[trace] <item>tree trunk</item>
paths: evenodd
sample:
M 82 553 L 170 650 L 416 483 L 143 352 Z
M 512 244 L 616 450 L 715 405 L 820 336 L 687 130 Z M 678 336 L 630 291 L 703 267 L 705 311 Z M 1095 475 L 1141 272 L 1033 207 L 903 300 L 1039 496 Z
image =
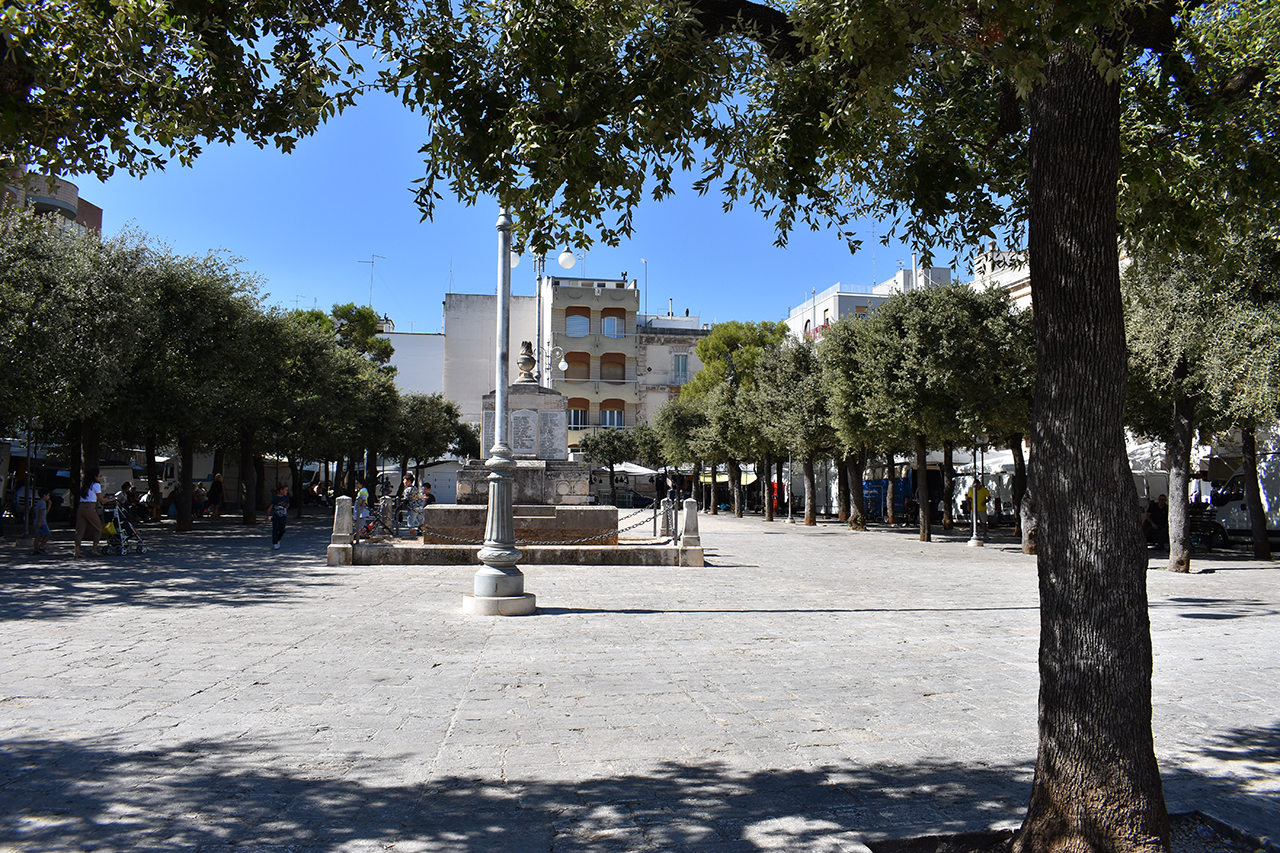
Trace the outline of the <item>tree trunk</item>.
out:
M 152 499 L 147 503 L 147 510 L 153 519 L 157 519 L 160 505 L 161 490 L 159 466 L 156 458 L 157 446 L 157 441 L 154 434 L 149 434 L 145 440 L 145 448 L 147 483 L 147 490 Z
M 943 517 L 942 521 L 944 530 L 950 530 L 954 528 L 954 471 L 953 463 L 954 445 L 950 440 L 943 443 L 942 485 L 943 491 L 942 499 L 943 503 Z
M 1194 402 L 1189 398 L 1180 396 L 1175 402 L 1173 436 L 1167 446 L 1167 455 L 1169 462 L 1168 510 L 1169 557 L 1168 570 L 1180 573 L 1189 573 L 1191 564 L 1189 513 L 1190 458 L 1194 433 Z M 1185 376 L 1185 367 L 1180 364 L 1181 373 Z
M 100 467 L 101 448 L 100 431 L 94 422 L 90 420 L 85 420 L 80 423 L 80 454 L 81 472 Z
M 847 523 L 850 517 L 851 503 L 849 481 L 848 459 L 846 454 L 842 454 L 835 457 L 835 464 L 837 476 L 837 498 L 838 520 Z
M 811 453 L 805 456 L 803 463 L 804 479 L 804 526 L 816 526 L 816 490 L 815 455 Z
M 380 488 L 377 452 L 373 447 L 366 450 L 365 467 L 365 483 L 370 492 L 372 503 L 376 505 L 377 500 L 380 495 Z
M 726 464 L 727 476 L 732 494 L 731 504 L 733 509 L 734 516 L 738 518 L 743 517 L 741 494 L 741 469 L 739 464 L 736 460 L 730 459 Z
M 896 479 L 896 463 L 894 451 L 888 451 L 887 456 L 886 479 L 887 483 L 885 496 L 886 496 L 885 522 L 891 525 L 896 524 L 896 494 L 897 490 Z
M 917 433 L 915 437 L 917 497 L 919 521 L 919 541 L 926 542 L 931 541 L 931 524 L 930 501 L 927 472 L 927 444 L 925 435 Z
M 255 479 L 256 489 L 252 497 L 256 510 L 266 510 L 269 506 L 269 492 L 274 484 L 267 481 L 265 470 L 265 461 L 263 455 L 259 454 L 252 459 L 256 475 Z
M 192 513 L 193 487 L 194 439 L 191 435 L 181 435 L 177 437 L 179 461 L 178 471 L 177 498 L 175 502 L 176 530 L 182 532 L 191 530 L 193 526 Z
M 710 505 L 710 513 L 716 516 L 719 512 L 719 503 L 717 473 L 717 465 L 713 462 L 710 466 L 710 479 L 709 483 Z
M 302 467 L 299 459 L 294 453 L 288 453 L 287 458 L 290 470 L 292 502 L 295 508 L 295 518 L 302 519 Z
M 257 523 L 256 501 L 255 497 L 257 485 L 257 470 L 255 465 L 254 444 L 254 430 L 244 427 L 240 432 L 240 491 L 239 498 L 243 523 L 247 525 L 253 525 Z
M 851 454 L 846 457 L 852 495 L 852 511 L 850 521 L 850 527 L 855 529 L 866 530 L 866 507 L 864 487 L 864 478 L 868 454 L 865 443 L 856 454 Z
M 1024 434 L 1020 433 L 1015 433 L 1008 437 L 1008 444 L 1012 454 L 1014 469 L 1011 486 L 1015 511 L 1016 525 L 1015 533 L 1023 542 L 1023 553 L 1034 554 L 1034 549 L 1027 550 L 1024 532 L 1027 528 L 1022 510 L 1025 496 L 1028 490 L 1028 472 L 1023 453 Z
M 1118 84 L 1107 84 L 1086 53 L 1067 45 L 1043 65 L 1044 81 L 1029 95 L 1029 247 L 1038 366 L 1032 426 L 1032 462 L 1042 535 L 1038 545 L 1040 616 L 1038 756 L 1028 811 L 1013 844 L 1014 853 L 1093 851 L 1168 853 L 1171 832 L 1154 751 L 1151 722 L 1152 649 L 1145 580 L 1147 552 L 1133 514 L 1138 499 L 1127 460 L 1123 428 L 1127 366 L 1124 318 L 1119 282 L 1116 205 L 1119 157 L 1120 100 Z
M 1034 490 L 1029 483 L 1018 506 L 1019 524 L 1022 531 L 1021 535 L 1022 553 L 1029 555 L 1037 555 L 1039 528 L 1037 514 L 1038 508 L 1036 504 Z
M 774 519 L 774 498 L 775 492 L 773 486 L 772 458 L 771 454 L 765 453 L 761 469 L 766 477 L 761 487 L 761 491 L 763 504 L 764 520 L 771 523 Z
M 1242 424 L 1242 469 L 1244 473 L 1246 501 L 1250 519 L 1252 543 L 1254 558 L 1260 560 L 1271 560 L 1271 555 L 1266 514 L 1262 503 L 1258 472 L 1255 424 L 1250 420 Z

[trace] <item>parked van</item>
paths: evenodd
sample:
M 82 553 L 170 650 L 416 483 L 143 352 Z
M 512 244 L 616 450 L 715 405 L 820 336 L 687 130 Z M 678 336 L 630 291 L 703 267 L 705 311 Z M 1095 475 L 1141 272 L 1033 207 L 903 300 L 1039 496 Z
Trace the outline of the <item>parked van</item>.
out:
M 1219 488 L 1212 493 L 1211 502 L 1217 510 L 1216 519 L 1223 527 L 1226 535 L 1234 542 L 1240 543 L 1250 541 L 1252 534 L 1251 522 L 1245 496 L 1245 469 L 1241 467 Z M 1258 476 L 1263 508 L 1265 514 L 1269 540 L 1280 540 L 1280 454 L 1274 452 L 1260 453 L 1258 455 Z

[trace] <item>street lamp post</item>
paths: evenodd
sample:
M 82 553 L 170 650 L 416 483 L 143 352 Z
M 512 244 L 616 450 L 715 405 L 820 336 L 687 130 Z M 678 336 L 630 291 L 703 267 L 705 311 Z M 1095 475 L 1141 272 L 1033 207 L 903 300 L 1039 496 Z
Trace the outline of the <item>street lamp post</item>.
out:
M 514 473 L 516 466 L 508 441 L 508 422 L 507 418 L 509 374 L 511 272 L 511 217 L 503 207 L 497 222 L 499 263 L 498 268 L 496 324 L 496 353 L 497 359 L 494 416 L 494 443 L 487 461 L 489 490 L 485 543 L 478 553 L 483 566 L 475 574 L 472 594 L 464 596 L 463 612 L 472 615 L 529 615 L 536 611 L 536 596 L 524 592 L 524 577 L 517 564 L 522 554 L 515 546 L 513 511 Z
M 979 467 L 979 455 L 987 440 L 987 435 L 980 434 L 975 437 L 975 444 L 972 461 L 974 468 L 974 484 L 972 488 L 972 497 L 970 501 L 970 509 L 972 520 L 972 531 L 971 538 L 966 544 L 970 547 L 984 547 L 984 537 L 980 537 L 978 533 L 978 505 L 979 491 L 983 486 L 983 477 Z

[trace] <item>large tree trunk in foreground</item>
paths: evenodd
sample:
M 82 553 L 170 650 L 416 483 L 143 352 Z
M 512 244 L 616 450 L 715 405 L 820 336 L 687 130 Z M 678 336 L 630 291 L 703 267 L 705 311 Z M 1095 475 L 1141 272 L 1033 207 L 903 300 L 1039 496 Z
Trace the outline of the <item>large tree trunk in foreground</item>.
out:
M 931 526 L 930 497 L 928 489 L 927 464 L 927 447 L 926 436 L 922 434 L 915 435 L 917 497 L 919 520 L 919 540 L 923 542 L 931 542 Z
M 1242 425 L 1242 469 L 1244 473 L 1246 500 L 1251 526 L 1251 537 L 1254 558 L 1260 560 L 1271 560 L 1271 554 L 1266 513 L 1263 507 L 1258 476 L 1256 429 L 1255 423 L 1251 420 Z
M 1145 581 L 1146 549 L 1134 517 L 1137 495 L 1127 461 L 1123 430 L 1127 358 L 1119 280 L 1116 207 L 1119 153 L 1120 102 L 1118 85 L 1107 85 L 1087 56 L 1068 46 L 1044 65 L 1045 81 L 1030 94 L 1029 244 L 1038 366 L 1032 430 L 1032 462 L 1042 535 L 1038 549 L 1041 626 L 1038 757 L 1029 808 L 1014 845 L 1015 853 L 1064 853 L 1078 851 L 1169 851 L 1171 833 L 1153 746 L 1151 722 L 1152 652 Z
M 1189 518 L 1189 476 L 1191 447 L 1194 434 L 1194 402 L 1181 396 L 1175 401 L 1173 436 L 1166 447 L 1169 466 L 1168 506 L 1167 528 L 1169 536 L 1169 572 L 1190 573 L 1191 560 Z M 1179 364 L 1179 370 L 1185 378 L 1186 370 L 1184 364 Z

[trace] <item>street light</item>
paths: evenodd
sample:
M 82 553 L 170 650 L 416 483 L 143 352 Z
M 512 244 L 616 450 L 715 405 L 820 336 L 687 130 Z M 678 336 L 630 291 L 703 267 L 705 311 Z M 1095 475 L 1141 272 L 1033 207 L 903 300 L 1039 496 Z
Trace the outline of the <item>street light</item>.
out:
M 496 325 L 496 362 L 494 421 L 494 443 L 487 461 L 489 488 L 485 543 L 477 555 L 483 564 L 474 577 L 472 594 L 464 596 L 463 613 L 474 615 L 530 615 L 536 611 L 536 596 L 524 592 L 524 576 L 517 566 L 522 553 L 515 546 L 513 510 L 514 472 L 516 466 L 508 440 L 507 409 L 508 405 L 511 283 L 511 216 L 502 208 L 496 226 L 499 238 Z
M 567 246 L 562 253 L 558 257 L 558 262 L 561 267 L 566 270 L 571 269 L 575 263 L 575 257 L 572 251 Z
M 975 443 L 973 460 L 974 466 L 974 484 L 972 488 L 972 497 L 970 503 L 970 508 L 972 519 L 972 531 L 971 538 L 966 544 L 971 547 L 983 547 L 985 539 L 978 536 L 978 508 L 979 490 L 983 488 L 982 481 L 983 477 L 978 465 L 979 454 L 982 453 L 988 438 L 985 433 L 980 433 L 975 436 Z

